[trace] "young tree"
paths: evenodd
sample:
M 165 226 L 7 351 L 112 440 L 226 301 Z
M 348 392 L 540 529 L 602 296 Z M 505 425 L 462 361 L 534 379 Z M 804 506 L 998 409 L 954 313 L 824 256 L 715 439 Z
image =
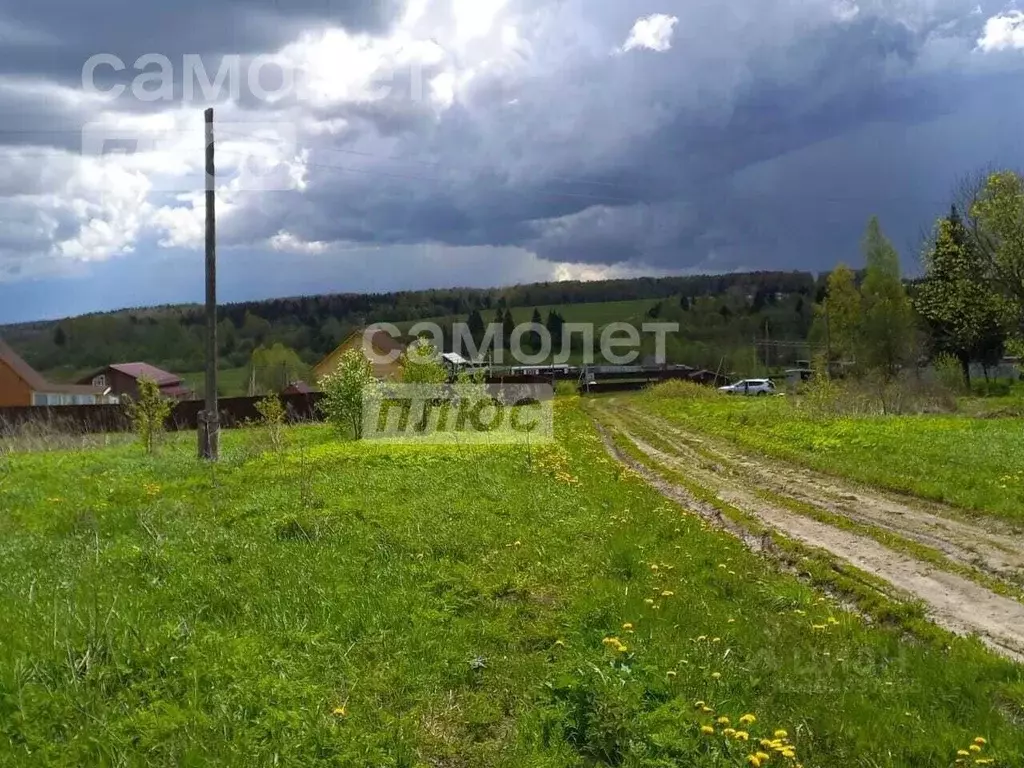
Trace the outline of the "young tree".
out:
M 934 351 L 954 356 L 959 363 L 966 385 L 970 385 L 970 362 L 974 359 L 984 360 L 1001 354 L 1010 313 L 1007 301 L 995 288 L 989 265 L 971 240 L 955 205 L 949 216 L 938 221 L 932 246 L 924 254 L 925 278 L 919 287 L 913 300 L 914 307 L 927 323 Z
M 143 376 L 138 381 L 139 396 L 137 401 L 128 397 L 124 397 L 124 405 L 138 437 L 148 454 L 153 454 L 156 450 L 158 436 L 165 430 L 165 422 L 171 410 L 171 402 L 163 397 L 156 382 Z
M 334 372 L 320 379 L 318 383 L 323 394 L 319 406 L 330 424 L 341 430 L 348 430 L 357 440 L 362 437 L 364 401 L 380 395 L 381 385 L 374 375 L 372 365 L 360 349 L 350 349 L 343 353 Z
M 863 241 L 866 264 L 866 275 L 861 289 L 863 312 L 860 327 L 860 359 L 867 369 L 876 371 L 886 380 L 893 378 L 910 355 L 913 347 L 914 325 L 912 309 L 901 279 L 898 253 L 881 231 L 877 217 L 871 217 Z

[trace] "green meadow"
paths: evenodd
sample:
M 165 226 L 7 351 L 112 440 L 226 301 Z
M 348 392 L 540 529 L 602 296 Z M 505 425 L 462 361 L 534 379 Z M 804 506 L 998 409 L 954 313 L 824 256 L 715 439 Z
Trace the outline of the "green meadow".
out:
M 0 766 L 390 766 L 406 768 L 624 766 L 789 766 L 898 768 L 976 763 L 1008 767 L 1024 764 L 1024 668 L 990 653 L 977 641 L 939 633 L 919 636 L 893 616 L 856 613 L 797 573 L 788 573 L 664 498 L 608 457 L 593 426 L 571 398 L 556 405 L 557 443 L 530 447 L 386 447 L 342 440 L 326 426 L 289 427 L 285 450 L 268 452 L 258 429 L 225 433 L 222 463 L 209 467 L 194 460 L 194 436 L 169 438 L 154 457 L 132 444 L 80 451 L 0 452 Z M 750 410 L 750 432 L 760 429 L 758 410 Z M 896 440 L 879 427 L 869 440 Z

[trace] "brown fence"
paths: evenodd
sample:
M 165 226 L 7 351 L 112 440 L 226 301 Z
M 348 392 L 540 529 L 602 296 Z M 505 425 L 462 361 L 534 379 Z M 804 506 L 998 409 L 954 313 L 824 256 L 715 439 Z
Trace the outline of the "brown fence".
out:
M 46 407 L 0 407 L 0 430 L 17 430 L 29 425 L 49 428 L 59 432 L 80 433 L 119 432 L 130 430 L 130 421 L 122 405 L 77 405 Z M 222 398 L 218 402 L 221 424 L 224 428 L 236 428 L 248 421 L 256 421 L 259 417 L 256 405 L 263 398 L 257 397 Z M 322 418 L 316 406 L 321 397 L 320 393 L 282 395 L 281 398 L 285 406 L 288 421 L 294 423 L 318 420 Z M 171 431 L 196 429 L 199 412 L 204 408 L 204 402 L 199 400 L 176 402 L 165 424 Z
M 48 407 L 0 407 L 0 434 L 9 429 L 16 430 L 26 425 L 47 427 L 59 432 L 80 433 L 119 432 L 131 429 L 129 419 L 122 405 L 77 405 Z M 685 379 L 706 384 L 721 383 L 717 374 L 707 371 L 679 370 L 648 370 L 598 374 L 590 384 L 590 393 L 639 390 L 651 384 L 669 379 Z M 221 426 L 230 429 L 260 419 L 256 406 L 262 397 L 221 398 L 218 402 Z M 317 406 L 323 394 L 316 392 L 304 394 L 281 395 L 289 423 L 320 421 L 323 417 Z M 173 431 L 197 429 L 198 413 L 205 407 L 202 400 L 176 402 L 167 420 L 167 428 Z M 487 379 L 487 384 L 552 385 L 564 376 L 541 375 L 527 376 L 498 376 Z

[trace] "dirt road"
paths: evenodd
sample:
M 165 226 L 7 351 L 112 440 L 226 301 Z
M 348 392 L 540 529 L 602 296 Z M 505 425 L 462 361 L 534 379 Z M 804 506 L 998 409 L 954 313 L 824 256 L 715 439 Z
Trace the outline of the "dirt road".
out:
M 631 464 L 664 494 L 689 507 L 699 503 L 689 492 L 669 480 L 674 472 L 759 520 L 762 524 L 801 543 L 828 551 L 831 555 L 890 583 L 895 594 L 923 601 L 932 621 L 958 634 L 977 634 L 984 642 L 1005 655 L 1024 661 L 1024 604 L 1015 598 L 998 594 L 981 582 L 999 582 L 1019 588 L 1024 581 L 1024 541 L 999 523 L 969 519 L 952 509 L 883 492 L 802 468 L 747 454 L 723 443 L 663 421 L 617 399 L 590 404 L 592 414 L 605 430 L 625 435 L 646 457 L 647 470 L 606 443 L 617 459 Z M 919 558 L 920 548 L 891 548 L 879 540 L 905 540 L 930 549 L 939 555 L 927 561 Z M 964 565 L 984 578 L 973 578 L 936 565 L 935 560 Z M 756 539 L 718 515 L 719 523 L 756 546 Z M 857 525 L 840 527 L 829 522 L 849 521 Z M 703 508 L 705 516 L 718 513 Z M 887 536 L 871 535 L 882 530 Z

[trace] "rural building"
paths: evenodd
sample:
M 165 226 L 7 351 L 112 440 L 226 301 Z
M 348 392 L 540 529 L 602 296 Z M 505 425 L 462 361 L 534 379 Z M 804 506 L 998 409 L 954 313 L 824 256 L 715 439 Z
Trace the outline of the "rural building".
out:
M 369 339 L 372 351 L 364 349 L 364 334 L 366 329 L 360 329 L 349 336 L 335 349 L 314 366 L 312 370 L 313 381 L 318 381 L 335 370 L 343 354 L 350 349 L 364 350 L 378 379 L 395 381 L 401 379 L 403 368 L 401 354 L 405 351 L 406 345 L 383 330 L 379 329 L 373 330 Z M 380 361 L 387 356 L 388 362 Z
M 148 378 L 156 383 L 164 397 L 174 400 L 184 400 L 191 399 L 193 394 L 181 377 L 143 362 L 135 362 L 110 365 L 83 378 L 79 383 L 96 387 L 110 387 L 111 393 L 119 397 L 126 395 L 136 400 L 139 396 L 139 379 Z
M 35 370 L 4 342 L 0 339 L 0 407 L 78 405 L 112 402 L 117 399 L 112 396 L 108 386 L 61 384 L 50 382 Z

